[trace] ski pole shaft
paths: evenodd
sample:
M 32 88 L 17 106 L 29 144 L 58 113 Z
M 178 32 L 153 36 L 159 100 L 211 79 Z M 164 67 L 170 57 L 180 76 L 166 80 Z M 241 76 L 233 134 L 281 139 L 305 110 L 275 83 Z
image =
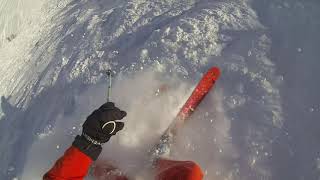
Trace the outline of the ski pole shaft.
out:
M 107 70 L 108 82 L 109 80 L 107 91 L 107 102 L 110 102 L 111 91 L 112 83 L 112 72 L 109 68 L 109 70 Z

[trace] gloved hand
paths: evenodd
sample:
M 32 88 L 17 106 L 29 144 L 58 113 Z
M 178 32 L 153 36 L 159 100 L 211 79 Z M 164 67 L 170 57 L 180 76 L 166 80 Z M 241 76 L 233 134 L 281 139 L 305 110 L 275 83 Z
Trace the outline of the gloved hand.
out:
M 102 144 L 105 143 L 114 135 L 119 131 L 123 129 L 124 123 L 115 120 L 121 120 L 126 116 L 126 112 L 121 110 L 115 106 L 113 102 L 107 102 L 97 109 L 90 115 L 87 118 L 83 125 L 82 135 L 76 137 L 74 143 L 73 141 L 73 146 L 77 147 L 86 154 L 94 160 L 96 160 L 102 150 Z

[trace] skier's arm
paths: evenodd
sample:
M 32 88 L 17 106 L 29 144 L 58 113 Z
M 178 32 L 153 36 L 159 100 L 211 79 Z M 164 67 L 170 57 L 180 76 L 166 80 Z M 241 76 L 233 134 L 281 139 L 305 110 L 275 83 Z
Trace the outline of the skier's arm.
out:
M 43 179 L 46 180 L 71 180 L 69 179 L 76 180 L 82 180 L 87 174 L 89 168 L 92 162 L 92 159 L 77 148 L 73 146 L 72 146 L 68 149 L 67 149 L 63 156 L 55 162 L 54 166 L 44 175 Z
M 108 102 L 92 113 L 87 119 L 83 125 L 82 135 L 76 137 L 71 147 L 67 149 L 63 156 L 55 162 L 54 166 L 44 175 L 43 180 L 82 180 L 87 174 L 89 168 L 93 161 L 97 159 L 100 154 L 102 150 L 102 144 L 107 142 L 114 135 L 119 131 L 123 129 L 124 123 L 115 120 L 120 120 L 126 116 L 126 112 L 122 111 L 118 108 L 114 106 L 114 103 Z

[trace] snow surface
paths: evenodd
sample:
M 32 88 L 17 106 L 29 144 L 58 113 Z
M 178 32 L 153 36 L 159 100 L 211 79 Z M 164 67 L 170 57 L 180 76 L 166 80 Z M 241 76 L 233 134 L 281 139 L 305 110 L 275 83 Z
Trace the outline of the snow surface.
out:
M 197 161 L 205 171 L 205 179 L 251 180 L 288 179 L 320 180 L 320 114 L 318 73 L 319 61 L 320 1 L 278 0 L 179 0 L 133 0 L 129 1 L 117 0 L 41 0 L 0 0 L 0 93 L 1 97 L 0 142 L 0 179 L 39 179 L 71 143 L 75 135 L 81 133 L 81 125 L 89 113 L 105 101 L 106 83 L 105 71 L 110 67 L 116 74 L 112 95 L 112 99 L 120 107 L 128 112 L 125 129 L 105 145 L 100 159 L 111 161 L 134 179 L 151 179 L 145 175 L 146 154 L 172 120 L 202 74 L 213 65 L 221 68 L 222 76 L 213 92 L 209 94 L 191 120 L 179 133 L 178 142 L 173 149 L 172 158 Z M 164 85 L 168 86 L 168 91 L 158 94 L 158 88 Z

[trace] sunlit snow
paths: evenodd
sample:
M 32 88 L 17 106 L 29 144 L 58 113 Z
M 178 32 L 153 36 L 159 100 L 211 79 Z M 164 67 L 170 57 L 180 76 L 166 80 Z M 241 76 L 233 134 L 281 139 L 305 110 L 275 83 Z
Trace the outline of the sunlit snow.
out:
M 148 0 L 10 0 L 0 0 L 0 93 L 1 97 L 0 120 L 0 179 L 17 179 L 30 180 L 39 179 L 72 142 L 74 137 L 81 132 L 81 125 L 90 112 L 105 102 L 107 82 L 105 71 L 111 67 L 115 74 L 111 99 L 120 107 L 128 112 L 125 129 L 105 145 L 100 160 L 110 161 L 133 179 L 148 179 L 145 170 L 148 151 L 171 122 L 201 76 L 211 66 L 221 67 L 222 75 L 213 91 L 209 94 L 187 124 L 178 132 L 177 141 L 172 150 L 171 158 L 182 160 L 192 160 L 200 164 L 207 180 L 306 179 L 320 179 L 320 124 L 319 83 L 320 1 L 276 0 Z M 163 85 L 167 87 L 163 93 L 160 89 Z

